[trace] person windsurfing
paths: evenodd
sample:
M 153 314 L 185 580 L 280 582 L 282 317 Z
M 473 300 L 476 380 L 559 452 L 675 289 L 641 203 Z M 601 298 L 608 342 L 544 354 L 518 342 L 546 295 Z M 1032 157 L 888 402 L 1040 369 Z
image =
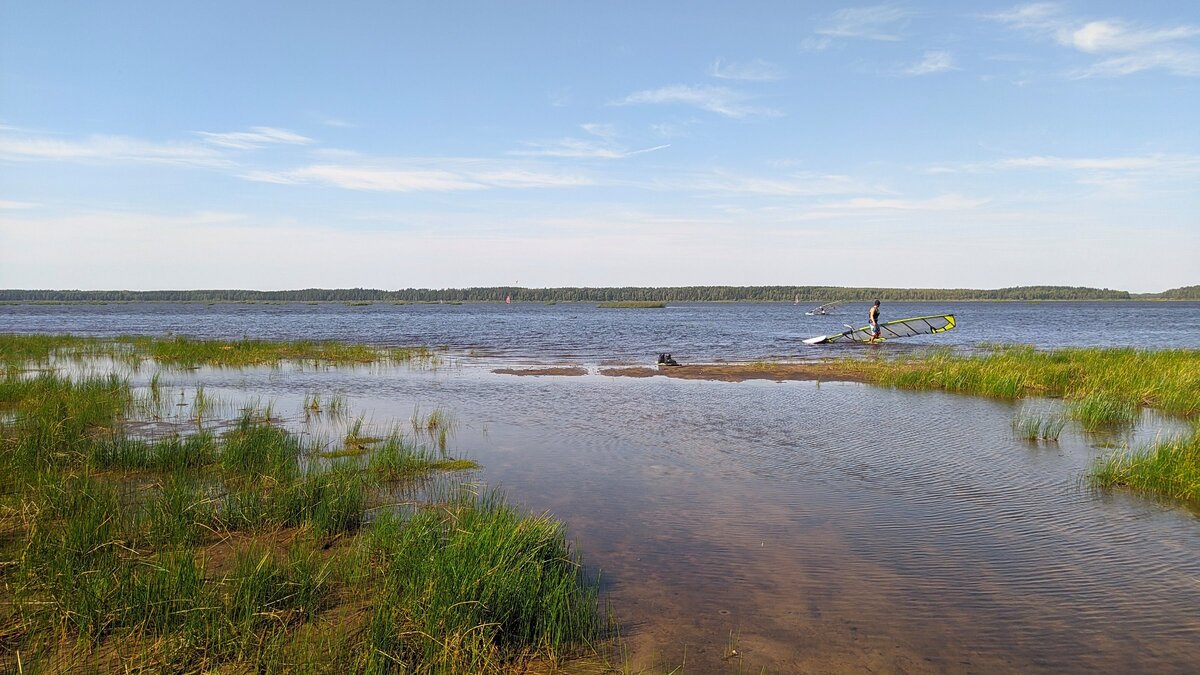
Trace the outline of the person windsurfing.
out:
M 881 337 L 881 330 L 879 321 L 880 309 L 880 300 L 875 300 L 869 311 L 869 323 L 872 330 L 872 334 L 868 342 L 874 342 Z

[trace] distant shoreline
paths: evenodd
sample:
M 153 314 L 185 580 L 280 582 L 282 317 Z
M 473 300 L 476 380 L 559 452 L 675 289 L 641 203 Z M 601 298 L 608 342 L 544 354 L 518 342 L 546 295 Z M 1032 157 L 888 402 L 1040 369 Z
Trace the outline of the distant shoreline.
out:
M 1121 290 L 1075 286 L 1018 286 L 992 289 L 807 286 L 707 286 L 644 287 L 569 287 L 531 288 L 508 286 L 433 289 L 411 288 L 391 290 L 360 288 L 325 289 L 317 288 L 266 291 L 239 289 L 188 289 L 139 291 L 121 290 L 37 289 L 0 289 L 0 303 L 69 302 L 81 303 L 122 302 L 217 302 L 387 303 L 668 303 L 761 302 L 815 304 L 880 300 L 888 302 L 949 301 L 1160 300 L 1200 300 L 1200 285 L 1175 288 L 1156 293 L 1133 293 Z

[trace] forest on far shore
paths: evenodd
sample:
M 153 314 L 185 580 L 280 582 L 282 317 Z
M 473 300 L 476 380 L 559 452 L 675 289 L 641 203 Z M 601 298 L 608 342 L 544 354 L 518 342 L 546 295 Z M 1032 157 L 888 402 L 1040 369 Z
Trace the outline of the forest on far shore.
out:
M 1027 286 L 993 289 L 876 288 L 868 287 L 800 286 L 581 287 L 533 288 L 498 286 L 454 289 L 308 289 L 277 291 L 236 290 L 165 290 L 143 291 L 99 290 L 0 290 L 0 302 L 385 302 L 435 303 L 440 302 L 503 302 L 510 297 L 513 302 L 565 302 L 661 301 L 668 302 L 815 302 L 884 300 L 889 301 L 943 301 L 966 300 L 1017 301 L 1044 300 L 1200 300 L 1200 286 L 1188 286 L 1150 294 L 1135 294 L 1119 290 L 1063 286 Z

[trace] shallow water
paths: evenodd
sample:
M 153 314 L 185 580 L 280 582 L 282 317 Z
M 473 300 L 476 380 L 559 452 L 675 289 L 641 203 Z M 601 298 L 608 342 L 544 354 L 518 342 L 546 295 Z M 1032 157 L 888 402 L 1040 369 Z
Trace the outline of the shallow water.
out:
M 1011 438 L 1010 419 L 1023 406 L 1054 408 L 1055 401 L 1013 403 L 935 392 L 907 392 L 852 383 L 738 383 L 601 377 L 521 377 L 497 375 L 467 360 L 454 367 L 426 371 L 388 368 L 207 370 L 172 376 L 170 385 L 204 383 L 206 393 L 230 400 L 252 396 L 275 401 L 277 411 L 298 410 L 306 392 L 347 393 L 353 411 L 380 425 L 408 420 L 414 408 L 451 410 L 460 423 L 451 452 L 482 463 L 478 477 L 533 511 L 548 511 L 567 522 L 589 565 L 600 569 L 636 669 L 686 665 L 691 672 L 903 671 L 1194 672 L 1200 631 L 1200 517 L 1186 509 L 1125 494 L 1093 492 L 1080 482 L 1090 461 L 1114 441 L 1138 444 L 1175 425 L 1148 412 L 1137 428 L 1109 437 L 1088 436 L 1070 425 L 1058 443 L 1032 444 Z M 731 646 L 740 656 L 723 659 Z

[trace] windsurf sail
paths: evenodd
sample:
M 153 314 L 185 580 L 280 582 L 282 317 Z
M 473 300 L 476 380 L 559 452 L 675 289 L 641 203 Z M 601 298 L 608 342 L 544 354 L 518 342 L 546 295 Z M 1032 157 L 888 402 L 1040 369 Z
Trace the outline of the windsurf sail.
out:
M 841 301 L 835 301 L 833 302 L 827 303 L 807 312 L 805 314 L 811 316 L 818 315 L 825 315 L 829 314 L 831 309 L 841 304 Z
M 943 333 L 956 327 L 955 315 L 950 314 L 893 320 L 879 324 L 880 336 L 876 341 L 921 335 Z M 807 344 L 822 344 L 852 342 L 870 342 L 873 332 L 870 325 L 848 330 L 834 336 L 820 336 L 803 340 Z

